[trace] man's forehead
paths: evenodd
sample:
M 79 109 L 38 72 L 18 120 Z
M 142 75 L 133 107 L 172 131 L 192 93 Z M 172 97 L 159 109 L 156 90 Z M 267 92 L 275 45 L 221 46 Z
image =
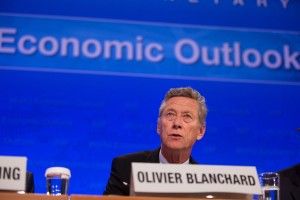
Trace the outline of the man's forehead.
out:
M 171 108 L 172 107 L 184 107 L 188 109 L 189 108 L 193 109 L 194 111 L 194 108 L 198 106 L 197 101 L 191 98 L 187 97 L 173 97 L 171 98 L 167 101 L 165 103 L 165 107 Z

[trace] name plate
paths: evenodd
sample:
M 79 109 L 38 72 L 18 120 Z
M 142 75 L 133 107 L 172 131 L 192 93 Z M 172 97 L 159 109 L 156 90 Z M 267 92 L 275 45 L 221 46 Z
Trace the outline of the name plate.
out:
M 6 156 L 0 156 L 0 190 L 6 190 L 21 191 L 25 191 L 26 181 L 26 171 L 27 159 L 26 157 Z
M 191 165 L 169 164 L 132 163 L 131 188 L 131 196 L 139 193 L 143 194 L 156 193 L 191 193 L 195 194 L 200 193 L 228 193 L 251 194 L 261 194 L 261 190 L 258 178 L 256 167 L 250 166 L 232 166 L 210 165 Z

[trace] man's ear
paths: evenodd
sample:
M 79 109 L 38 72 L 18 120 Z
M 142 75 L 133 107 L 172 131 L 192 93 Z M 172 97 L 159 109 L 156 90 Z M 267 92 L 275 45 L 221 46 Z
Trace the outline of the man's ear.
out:
M 197 137 L 197 140 L 203 139 L 201 138 L 203 137 L 206 130 L 206 126 L 202 125 L 199 130 Z
M 160 119 L 158 119 L 157 122 L 157 132 L 160 136 L 161 130 L 161 126 Z

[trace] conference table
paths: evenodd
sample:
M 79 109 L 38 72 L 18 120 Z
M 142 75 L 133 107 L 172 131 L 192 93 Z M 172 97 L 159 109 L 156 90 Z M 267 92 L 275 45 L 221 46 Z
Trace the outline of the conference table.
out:
M 0 200 L 207 200 L 207 198 L 191 198 L 163 197 L 156 197 L 136 196 L 113 196 L 83 195 L 73 194 L 68 196 L 66 195 L 61 195 L 57 196 L 42 194 L 20 194 L 8 192 L 0 192 Z M 224 199 L 215 199 L 218 200 L 226 200 Z

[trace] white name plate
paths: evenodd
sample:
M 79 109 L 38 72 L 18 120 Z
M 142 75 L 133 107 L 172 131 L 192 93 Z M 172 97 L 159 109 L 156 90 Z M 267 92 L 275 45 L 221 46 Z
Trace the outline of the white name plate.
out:
M 26 157 L 6 156 L 0 156 L 0 190 L 6 190 L 21 191 L 25 191 L 26 181 L 26 171 L 27 159 Z
M 195 193 L 193 194 L 202 193 L 228 193 L 251 194 L 261 194 L 261 190 L 256 169 L 256 167 L 248 166 L 232 166 L 210 165 L 191 165 L 169 164 L 132 163 L 132 175 L 131 194 L 135 195 L 139 193 L 143 194 L 156 193 Z

